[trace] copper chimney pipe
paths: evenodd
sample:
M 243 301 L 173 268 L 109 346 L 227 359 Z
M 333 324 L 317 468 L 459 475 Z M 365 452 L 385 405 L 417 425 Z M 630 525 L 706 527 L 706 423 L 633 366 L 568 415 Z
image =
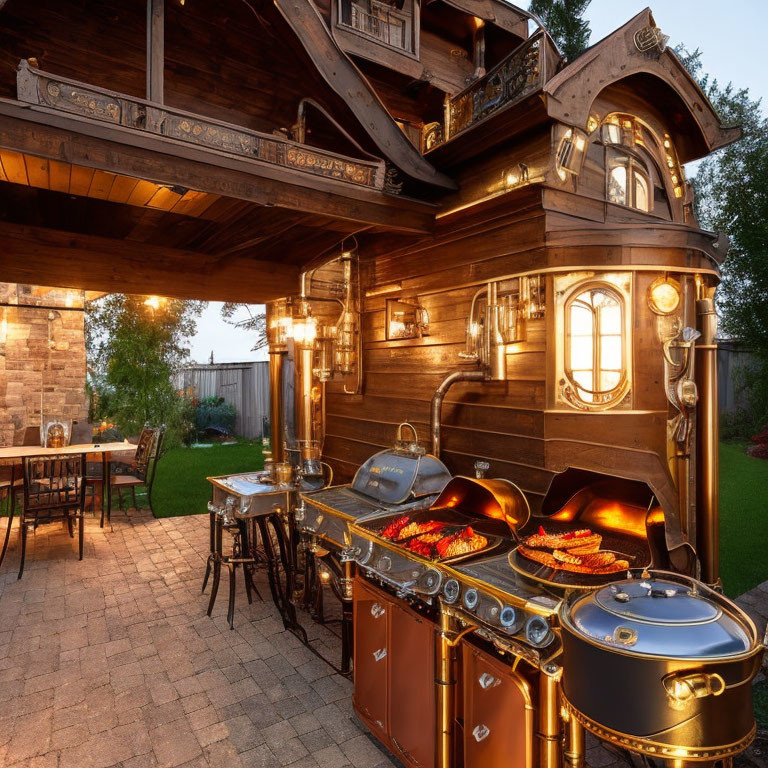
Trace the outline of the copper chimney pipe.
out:
M 697 416 L 697 500 L 696 545 L 701 564 L 701 578 L 705 583 L 714 584 L 719 581 L 719 493 L 718 489 L 719 471 L 719 426 L 717 364 L 717 344 L 715 338 L 717 330 L 717 319 L 713 297 L 697 299 L 696 305 L 698 325 L 701 334 L 696 345 L 696 379 L 699 396 Z
M 472 370 L 468 371 L 455 371 L 449 374 L 441 383 L 436 390 L 431 401 L 430 428 L 432 454 L 439 458 L 441 447 L 441 418 L 442 404 L 445 396 L 453 384 L 460 381 L 485 381 L 487 376 L 484 370 Z
M 284 462 L 284 444 L 282 431 L 283 417 L 282 386 L 282 372 L 285 349 L 280 347 L 278 340 L 278 332 L 275 326 L 277 322 L 277 314 L 275 305 L 271 303 L 266 305 L 266 324 L 269 341 L 269 371 L 270 393 L 270 416 L 272 460 L 276 463 Z

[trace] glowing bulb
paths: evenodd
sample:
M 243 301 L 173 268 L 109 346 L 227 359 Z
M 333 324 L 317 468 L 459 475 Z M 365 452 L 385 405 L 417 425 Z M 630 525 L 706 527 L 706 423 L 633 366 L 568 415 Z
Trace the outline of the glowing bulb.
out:
M 150 296 L 145 299 L 144 304 L 154 310 L 159 309 L 161 301 L 159 297 L 155 296 Z
M 585 145 L 585 141 L 583 137 L 579 136 L 578 136 L 575 141 L 575 145 L 576 149 L 580 152 L 584 149 Z
M 330 579 L 330 574 L 327 570 L 323 570 L 321 571 L 320 572 L 320 580 L 327 583 Z
M 649 290 L 649 305 L 652 311 L 658 314 L 665 315 L 670 314 L 676 310 L 680 304 L 681 292 L 679 284 L 674 280 L 662 277 L 653 282 Z

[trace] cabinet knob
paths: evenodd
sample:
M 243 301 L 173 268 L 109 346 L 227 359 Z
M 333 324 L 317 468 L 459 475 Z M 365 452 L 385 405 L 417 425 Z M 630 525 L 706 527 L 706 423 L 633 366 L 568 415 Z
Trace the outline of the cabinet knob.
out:
M 385 608 L 378 603 L 374 603 L 371 608 L 370 614 L 376 619 L 382 616 L 385 612 Z
M 478 743 L 485 739 L 490 733 L 490 729 L 484 724 L 480 724 L 473 729 L 472 734 Z
M 380 661 L 387 656 L 387 651 L 384 647 L 373 652 L 373 656 L 376 662 Z
M 501 680 L 490 674 L 485 672 L 478 677 L 478 682 L 482 689 L 485 690 L 500 684 Z

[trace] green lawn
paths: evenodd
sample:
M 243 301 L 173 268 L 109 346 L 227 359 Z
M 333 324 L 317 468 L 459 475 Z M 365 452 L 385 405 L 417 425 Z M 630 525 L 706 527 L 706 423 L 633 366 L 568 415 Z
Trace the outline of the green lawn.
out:
M 737 596 L 768 579 L 768 461 L 746 456 L 744 444 L 722 443 L 720 453 L 720 511 L 721 575 L 725 591 L 730 596 Z
M 179 448 L 170 450 L 163 455 L 157 466 L 157 474 L 153 489 L 153 505 L 155 514 L 159 517 L 166 517 L 201 513 L 208 511 L 206 506 L 211 496 L 211 486 L 206 477 L 257 470 L 263 467 L 262 447 L 260 443 L 242 442 L 235 445 L 217 445 L 207 448 Z M 146 505 L 144 498 L 138 498 L 139 504 Z

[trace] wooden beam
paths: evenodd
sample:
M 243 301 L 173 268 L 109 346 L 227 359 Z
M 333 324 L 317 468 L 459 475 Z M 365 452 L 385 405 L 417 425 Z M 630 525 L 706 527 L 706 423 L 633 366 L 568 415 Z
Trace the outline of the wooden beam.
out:
M 146 98 L 150 101 L 160 104 L 164 103 L 164 19 L 165 12 L 163 0 L 147 0 L 147 27 L 146 31 L 147 43 L 147 52 L 146 79 L 147 83 Z
M 275 5 L 298 38 L 321 76 L 345 103 L 367 132 L 380 150 L 390 161 L 411 178 L 447 189 L 456 189 L 456 184 L 450 178 L 436 170 L 411 143 L 397 125 L 387 109 L 367 80 L 334 40 L 325 22 L 311 0 L 273 0 Z
M 0 222 L 0 241 L 3 245 L 3 257 L 0 263 L 0 281 L 38 284 L 97 291 L 148 294 L 190 299 L 263 303 L 298 291 L 298 267 L 244 257 L 221 260 L 214 256 L 192 251 L 157 246 L 117 239 L 71 233 L 58 230 Z
M 284 208 L 407 231 L 430 232 L 434 225 L 435 206 L 320 177 L 308 178 L 300 172 L 244 158 L 159 136 L 140 133 L 134 130 L 0 98 L 0 148 L 25 152 L 38 156 L 163 184 L 181 186 L 203 192 Z

